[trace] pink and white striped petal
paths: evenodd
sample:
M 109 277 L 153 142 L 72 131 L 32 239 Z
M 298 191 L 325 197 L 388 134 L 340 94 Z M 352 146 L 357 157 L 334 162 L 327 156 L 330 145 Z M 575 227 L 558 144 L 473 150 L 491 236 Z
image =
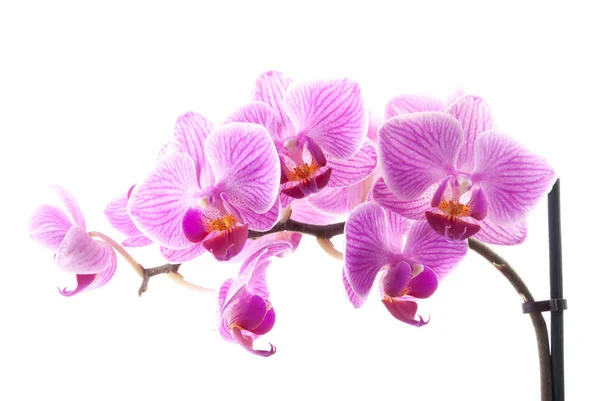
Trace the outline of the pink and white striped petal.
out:
M 29 222 L 29 236 L 42 245 L 54 251 L 56 251 L 67 233 L 73 224 L 70 219 L 64 211 L 54 206 L 48 205 L 41 205 L 33 214 Z
M 167 261 L 171 263 L 181 263 L 189 261 L 194 259 L 198 257 L 203 254 L 206 250 L 202 243 L 197 243 L 187 248 L 175 250 L 164 247 L 160 247 L 160 251 Z
M 128 198 L 125 195 L 112 200 L 106 207 L 104 211 L 105 216 L 113 228 L 114 228 L 121 233 L 129 237 L 137 237 L 143 235 L 133 222 L 127 211 Z
M 217 184 L 227 196 L 227 201 L 238 210 L 245 208 L 257 213 L 264 213 L 271 209 L 277 198 L 279 190 L 281 171 L 279 157 L 272 139 L 265 128 L 257 124 L 245 123 L 231 123 L 216 128 L 206 141 L 206 156 L 215 174 Z
M 465 256 L 468 250 L 467 241 L 453 242 L 449 242 L 442 236 L 436 233 L 429 225 L 427 221 L 417 221 L 411 227 L 407 235 L 406 245 L 404 247 L 404 255 L 414 261 L 428 267 L 435 272 L 438 278 L 443 278 L 451 272 Z
M 133 222 L 149 239 L 162 245 L 174 249 L 183 249 L 191 246 L 191 242 L 186 238 L 182 226 L 183 217 L 189 208 L 195 205 L 195 197 L 199 192 L 194 162 L 188 154 L 174 153 L 159 163 L 151 173 L 142 181 L 136 185 L 131 194 L 127 208 Z
M 234 280 L 230 278 L 225 281 L 221 286 L 219 292 L 219 332 L 223 339 L 230 342 L 235 342 L 235 340 L 232 336 L 230 332 L 229 328 L 227 324 L 227 320 L 223 313 L 224 311 L 226 297 L 229 290 Z
M 359 297 L 352 288 L 346 276 L 344 269 L 342 269 L 342 275 L 344 288 L 349 299 L 352 304 L 355 308 L 359 308 L 363 305 L 367 298 L 366 296 L 362 297 Z
M 395 254 L 403 253 L 404 245 L 406 241 L 406 237 L 411 228 L 414 223 L 413 221 L 406 218 L 395 212 L 385 208 L 386 219 L 387 217 L 388 249 Z
M 400 200 L 412 200 L 418 198 L 431 186 L 448 176 L 454 174 L 454 168 L 456 157 L 463 143 L 463 134 L 461 126 L 456 119 L 446 114 L 437 112 L 423 112 L 394 117 L 383 124 L 379 132 L 379 140 L 378 144 L 380 160 L 383 176 L 388 187 Z
M 58 248 L 56 252 L 55 260 L 60 269 L 70 273 L 81 274 L 97 274 L 107 269 L 116 256 L 114 250 L 107 244 L 101 241 L 92 239 L 85 230 L 78 226 L 73 226 L 67 233 Z
M 468 95 L 461 97 L 451 104 L 446 112 L 457 119 L 461 125 L 465 136 L 463 145 L 458 154 L 456 165 L 457 169 L 461 171 L 472 171 L 474 163 L 474 145 L 478 134 L 491 130 L 495 127 L 495 125 L 489 105 L 482 98 L 475 96 Z
M 77 285 L 74 290 L 67 290 L 67 288 L 59 289 L 60 294 L 64 296 L 69 297 L 85 291 L 88 291 L 102 287 L 110 281 L 114 275 L 117 265 L 116 255 L 112 252 L 112 258 L 107 268 L 103 271 L 97 274 L 76 274 Z M 111 247 L 107 244 L 103 243 L 102 246 Z
M 64 188 L 59 186 L 50 186 L 50 188 L 54 190 L 62 201 L 71 217 L 74 224 L 79 226 L 86 230 L 86 223 L 81 209 L 72 194 Z
M 346 240 L 344 256 L 345 266 L 345 274 L 352 288 L 358 297 L 366 297 L 369 293 L 376 277 L 381 268 L 389 262 L 388 239 L 387 231 L 389 223 L 383 208 L 375 203 L 370 202 L 359 205 L 349 216 L 345 228 L 345 234 Z
M 444 103 L 439 99 L 430 95 L 420 95 L 414 94 L 412 95 L 405 95 L 392 98 L 385 106 L 384 118 L 387 120 L 393 117 L 400 115 L 418 112 L 435 111 L 444 111 Z
M 364 105 L 360 88 L 357 83 L 348 79 L 337 79 L 339 80 L 318 81 L 296 84 L 288 89 L 284 97 L 284 106 L 294 125 L 298 134 L 303 134 L 312 137 L 323 150 L 338 159 L 346 159 L 352 157 L 358 152 L 366 137 L 368 126 L 368 116 Z
M 424 220 L 426 211 L 431 209 L 431 200 L 438 186 L 439 185 L 433 185 L 430 187 L 418 197 L 412 200 L 402 201 L 395 195 L 389 189 L 381 177 L 375 184 L 371 192 L 372 199 L 385 208 L 395 212 L 409 219 L 416 220 Z
M 473 238 L 488 244 L 499 245 L 515 245 L 523 243 L 527 235 L 527 225 L 525 221 L 509 226 L 504 226 L 492 223 L 487 218 L 476 223 L 481 226 L 481 230 L 473 236 Z
M 247 208 L 241 208 L 235 210 L 247 225 L 249 229 L 257 231 L 267 231 L 273 227 L 278 222 L 281 210 L 279 197 L 277 197 L 275 202 L 271 208 L 265 213 L 257 213 Z M 225 202 L 229 203 L 227 200 L 228 198 L 226 194 L 222 194 L 222 198 Z
M 332 168 L 332 172 L 328 184 L 329 187 L 347 187 L 355 184 L 367 178 L 373 171 L 377 165 L 377 152 L 375 147 L 370 140 L 365 140 L 358 153 L 349 159 L 342 160 L 329 157 L 327 159 L 327 166 Z
M 554 172 L 545 159 L 530 152 L 510 137 L 498 132 L 487 132 L 476 139 L 475 146 L 475 163 L 473 176 L 473 182 L 479 182 L 484 189 L 487 197 L 488 218 L 491 222 L 503 225 L 510 225 L 523 221 L 531 210 L 550 189 L 555 177 Z
M 194 162 L 197 179 L 197 181 L 201 188 L 205 188 L 214 183 L 214 175 L 207 162 L 205 156 L 205 142 L 214 127 L 211 122 L 200 114 L 189 112 L 177 118 L 174 133 L 174 138 L 172 143 L 173 151 L 183 153 L 189 155 Z
M 278 136 L 285 134 L 289 135 L 293 134 L 293 126 L 283 107 L 283 101 L 284 95 L 287 90 L 293 83 L 292 79 L 277 71 L 268 71 L 259 76 L 255 83 L 252 95 L 252 99 L 258 101 L 265 102 L 276 112 L 277 116 L 278 126 L 276 131 Z
M 226 119 L 223 123 L 241 122 L 258 124 L 266 128 L 274 139 L 280 139 L 279 134 L 279 130 L 281 125 L 280 118 L 277 112 L 266 103 L 260 101 L 256 101 L 243 106 Z
M 126 247 L 141 247 L 145 246 L 150 245 L 154 242 L 142 234 L 141 236 L 137 236 L 129 237 L 122 241 L 122 245 Z
M 333 215 L 341 215 L 349 213 L 365 199 L 366 195 L 366 189 L 362 182 L 356 183 L 358 184 L 343 188 L 338 188 L 326 187 L 311 197 L 306 200 L 308 204 L 321 213 Z

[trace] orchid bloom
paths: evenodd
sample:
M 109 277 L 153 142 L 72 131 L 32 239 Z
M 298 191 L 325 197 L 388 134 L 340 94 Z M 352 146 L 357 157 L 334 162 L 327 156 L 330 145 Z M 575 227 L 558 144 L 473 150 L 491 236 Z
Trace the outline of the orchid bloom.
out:
M 438 111 L 413 113 L 396 116 L 385 122 L 379 130 L 379 148 L 383 179 L 376 183 L 373 190 L 373 199 L 383 206 L 412 219 L 426 219 L 434 230 L 450 241 L 460 241 L 472 236 L 488 243 L 515 244 L 523 241 L 526 234 L 525 218 L 538 201 L 549 191 L 554 178 L 554 172 L 544 159 L 531 153 L 508 136 L 495 130 L 489 107 L 480 97 L 464 96 L 457 99 L 444 114 Z
M 29 224 L 29 234 L 31 238 L 54 252 L 54 258 L 59 268 L 66 272 L 76 274 L 77 285 L 74 290 L 59 289 L 60 295 L 71 296 L 86 291 L 98 288 L 106 284 L 113 276 L 117 266 L 115 250 L 103 240 L 92 239 L 86 230 L 86 223 L 82 212 L 73 196 L 64 188 L 56 186 L 51 188 L 58 194 L 68 213 L 52 205 L 41 205 L 34 213 Z
M 267 333 L 273 328 L 275 321 L 275 312 L 269 300 L 269 294 L 265 276 L 266 269 L 270 264 L 270 258 L 288 250 L 291 246 L 288 242 L 271 241 L 255 251 L 242 265 L 236 280 L 228 279 L 221 286 L 219 296 L 220 334 L 227 341 L 236 342 L 253 354 L 261 356 L 272 356 L 277 349 L 270 343 L 270 350 L 254 350 L 253 343 L 258 337 Z
M 292 80 L 281 73 L 272 71 L 263 74 L 257 79 L 252 96 L 254 101 L 238 110 L 229 117 L 225 122 L 251 122 L 263 125 L 272 136 L 280 159 L 281 179 L 282 207 L 289 205 L 293 199 L 302 199 L 318 192 L 327 186 L 334 187 L 346 187 L 366 178 L 376 166 L 377 160 L 376 150 L 370 140 L 366 139 L 367 129 L 367 114 L 358 84 L 348 79 L 326 80 L 293 84 Z
M 407 324 L 419 327 L 427 323 L 417 312 L 418 308 L 416 300 L 430 297 L 438 287 L 438 279 L 444 278 L 460 262 L 467 252 L 466 242 L 448 242 L 432 230 L 425 221 L 410 221 L 393 212 L 386 210 L 376 203 L 368 202 L 360 205 L 349 215 L 345 228 L 346 246 L 345 244 L 343 279 L 346 291 L 353 305 L 357 308 L 363 305 L 367 298 L 378 274 L 382 271 L 381 280 L 382 302 L 395 318 Z
M 169 260 L 181 262 L 194 258 L 206 249 L 218 260 L 228 260 L 240 252 L 246 241 L 249 229 L 266 231 L 276 223 L 280 209 L 278 194 L 280 177 L 279 160 L 272 140 L 266 130 L 260 125 L 247 123 L 230 123 L 212 129 L 212 124 L 206 118 L 194 113 L 188 113 L 178 118 L 171 152 L 160 160 L 153 171 L 132 190 L 127 209 L 132 220 L 141 232 L 151 240 L 163 246 L 162 252 Z

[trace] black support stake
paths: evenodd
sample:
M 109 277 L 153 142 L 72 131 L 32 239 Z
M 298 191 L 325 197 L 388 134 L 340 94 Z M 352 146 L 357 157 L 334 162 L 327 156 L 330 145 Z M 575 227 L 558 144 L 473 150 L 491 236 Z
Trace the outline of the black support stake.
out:
M 551 299 L 558 300 L 563 300 L 562 250 L 561 245 L 560 191 L 560 182 L 558 178 L 548 196 L 548 216 L 549 238 L 550 285 L 550 293 Z M 551 311 L 551 355 L 552 373 L 553 401 L 564 401 L 564 332 L 563 309 Z

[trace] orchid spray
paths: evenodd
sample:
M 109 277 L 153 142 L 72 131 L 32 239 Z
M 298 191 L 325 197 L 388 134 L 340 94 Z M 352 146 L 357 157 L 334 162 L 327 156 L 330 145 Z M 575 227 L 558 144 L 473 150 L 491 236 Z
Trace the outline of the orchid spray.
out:
M 556 175 L 546 160 L 524 148 L 508 135 L 497 130 L 488 104 L 482 98 L 458 92 L 447 101 L 419 95 L 402 95 L 388 101 L 382 122 L 366 106 L 359 83 L 347 78 L 297 82 L 280 72 L 268 71 L 258 77 L 246 104 L 236 105 L 222 122 L 215 123 L 199 113 L 187 112 L 176 119 L 174 134 L 159 152 L 154 167 L 119 196 L 109 202 L 104 212 L 111 225 L 127 238 L 120 243 L 103 233 L 88 230 L 82 213 L 73 196 L 63 188 L 54 187 L 65 209 L 43 204 L 33 214 L 29 224 L 30 237 L 53 252 L 57 268 L 76 275 L 77 285 L 74 289 L 59 289 L 59 295 L 71 296 L 107 285 L 115 272 L 118 252 L 142 278 L 139 295 L 146 291 L 151 277 L 166 273 L 177 283 L 213 293 L 218 302 L 220 336 L 256 356 L 274 356 L 277 347 L 254 345 L 276 327 L 275 300 L 270 297 L 267 269 L 274 257 L 291 257 L 303 235 L 314 236 L 328 253 L 339 260 L 331 263 L 341 270 L 339 285 L 344 287 L 350 304 L 359 309 L 377 284 L 382 304 L 399 323 L 421 328 L 431 320 L 419 311 L 419 300 L 433 296 L 445 277 L 458 267 L 469 249 L 482 255 L 504 274 L 529 305 L 534 299 L 511 266 L 482 243 L 516 245 L 525 241 L 527 213 L 549 192 Z M 207 251 L 215 262 L 240 263 L 239 274 L 225 279 L 219 290 L 188 283 L 178 269 Z M 547 333 L 539 309 L 531 314 L 538 337 L 543 400 L 549 400 L 551 384 Z M 168 263 L 145 269 L 125 248 L 157 246 Z M 343 234 L 344 249 L 336 249 L 330 239 Z

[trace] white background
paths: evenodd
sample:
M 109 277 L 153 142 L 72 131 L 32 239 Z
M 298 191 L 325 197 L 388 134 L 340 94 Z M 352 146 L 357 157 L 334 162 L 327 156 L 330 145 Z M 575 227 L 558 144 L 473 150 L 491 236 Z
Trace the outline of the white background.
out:
M 217 121 L 248 100 L 255 77 L 268 69 L 278 69 L 297 79 L 350 76 L 360 81 L 370 104 L 379 115 L 386 100 L 400 93 L 427 92 L 446 97 L 461 81 L 468 92 L 484 96 L 492 107 L 498 127 L 552 162 L 562 179 L 565 295 L 570 303 L 565 319 L 567 400 L 597 400 L 598 232 L 598 70 L 598 21 L 590 3 L 478 2 L 473 4 L 409 2 L 211 1 L 125 4 L 103 1 L 92 4 L 53 2 L 3 2 L 0 8 L 0 144 L 2 221 L 0 295 L 0 400 L 62 399 L 66 400 L 144 399 L 149 400 L 294 400 L 299 399 L 538 400 L 537 355 L 530 319 L 520 313 L 520 299 L 494 268 L 472 253 L 421 308 L 432 317 L 429 325 L 418 330 L 393 320 L 374 295 L 361 310 L 354 310 L 343 294 L 339 262 L 324 255 L 308 237 L 295 255 L 273 263 L 268 274 L 278 321 L 266 338 L 278 346 L 278 354 L 264 360 L 220 339 L 216 330 L 214 298 L 178 287 L 163 276 L 154 279 L 143 298 L 137 298 L 138 278 L 122 259 L 114 280 L 102 289 L 71 298 L 60 297 L 55 286 L 73 285 L 73 277 L 59 273 L 50 253 L 27 239 L 27 218 L 38 204 L 54 200 L 47 185 L 62 184 L 77 196 L 91 228 L 122 238 L 103 220 L 103 207 L 151 169 L 158 148 L 170 138 L 176 117 L 191 109 Z M 514 265 L 540 300 L 548 297 L 546 208 L 544 202 L 531 214 L 529 239 L 521 246 L 496 249 Z M 237 266 L 216 264 L 209 256 L 183 266 L 181 271 L 191 281 L 215 287 L 236 271 Z M 156 249 L 132 252 L 146 267 L 163 263 Z

